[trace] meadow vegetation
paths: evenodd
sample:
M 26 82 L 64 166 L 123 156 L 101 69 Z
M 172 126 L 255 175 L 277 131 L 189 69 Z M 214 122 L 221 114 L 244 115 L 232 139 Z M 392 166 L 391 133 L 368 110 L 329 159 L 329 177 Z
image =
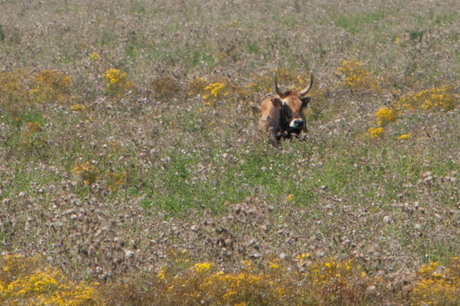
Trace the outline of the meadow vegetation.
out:
M 344 3 L 340 1 L 199 1 L 125 1 L 115 0 L 70 2 L 33 0 L 0 2 L 0 296 L 1 305 L 33 304 L 186 305 L 397 304 L 431 304 L 454 305 L 460 303 L 460 207 L 458 176 L 460 165 L 460 93 L 460 4 L 456 1 L 382 1 Z M 305 88 L 311 73 L 316 77 L 306 114 L 308 130 L 306 139 L 275 142 L 257 128 L 258 113 L 251 107 L 273 92 L 273 72 L 277 72 L 280 88 Z

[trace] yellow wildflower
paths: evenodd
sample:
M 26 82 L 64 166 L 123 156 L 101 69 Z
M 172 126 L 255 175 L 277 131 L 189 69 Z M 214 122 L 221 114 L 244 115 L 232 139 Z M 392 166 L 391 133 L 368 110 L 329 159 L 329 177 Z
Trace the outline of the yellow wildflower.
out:
M 77 104 L 72 106 L 71 105 L 71 110 L 74 111 L 84 111 L 86 110 L 86 106 L 85 106 L 81 104 Z
M 98 60 L 100 56 L 98 53 L 94 52 L 90 54 L 90 58 L 92 62 L 94 62 Z
M 275 270 L 279 268 L 279 264 L 273 263 L 274 262 L 269 262 L 269 265 L 272 270 Z
M 378 121 L 378 125 L 381 126 L 385 125 L 386 123 L 394 121 L 395 117 L 393 110 L 388 107 L 384 106 L 385 107 L 381 107 L 376 113 L 375 116 L 377 117 Z
M 299 260 L 302 260 L 306 258 L 309 258 L 310 257 L 310 253 L 305 253 L 303 254 L 298 255 L 295 257 Z
M 206 262 L 202 262 L 204 263 L 196 263 L 195 266 L 195 271 L 198 273 L 202 273 L 206 272 L 211 268 L 212 264 L 213 263 Z
M 28 122 L 27 125 L 28 130 L 32 132 L 37 132 L 41 131 L 41 127 L 39 122 Z
M 411 133 L 406 133 L 408 134 L 403 134 L 398 137 L 398 140 L 405 140 L 410 138 L 411 137 Z
M 162 267 L 160 271 L 157 275 L 161 280 L 165 279 L 166 275 L 165 276 L 164 270 Z
M 377 80 L 374 75 L 370 72 L 363 68 L 363 64 L 359 62 L 355 61 L 348 61 L 344 60 L 342 63 L 342 66 L 337 69 L 336 74 L 342 80 L 338 83 L 353 89 L 355 88 L 359 89 L 361 88 L 370 89 L 377 89 Z
M 370 138 L 382 137 L 383 131 L 384 130 L 383 127 L 379 127 L 377 128 L 369 128 L 368 131 L 370 135 Z
M 126 72 L 122 72 L 118 69 L 112 68 L 108 70 L 107 69 L 105 76 L 105 77 L 109 82 L 110 85 L 113 85 L 122 81 L 126 79 L 127 74 Z

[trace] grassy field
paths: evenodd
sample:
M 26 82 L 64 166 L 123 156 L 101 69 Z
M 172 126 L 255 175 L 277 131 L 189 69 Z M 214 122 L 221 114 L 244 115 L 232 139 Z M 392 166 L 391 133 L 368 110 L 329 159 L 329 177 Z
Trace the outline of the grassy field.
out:
M 257 305 L 262 304 L 458 304 L 460 300 L 460 201 L 459 197 L 460 139 L 460 3 L 456 1 L 380 1 L 218 1 L 148 0 L 52 1 L 0 1 L 0 303 L 10 305 L 17 303 L 138 305 L 163 304 Z M 257 130 L 258 113 L 252 106 L 273 92 L 273 72 L 277 72 L 280 88 L 305 88 L 311 72 L 316 78 L 306 114 L 309 133 L 304 141 L 295 139 L 274 144 L 266 134 Z

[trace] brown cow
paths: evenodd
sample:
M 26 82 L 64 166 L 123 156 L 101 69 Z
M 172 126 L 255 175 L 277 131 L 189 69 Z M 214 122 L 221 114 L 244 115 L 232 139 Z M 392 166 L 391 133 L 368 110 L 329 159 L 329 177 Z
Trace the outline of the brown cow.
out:
M 303 97 L 308 93 L 312 86 L 313 82 L 313 75 L 311 75 L 311 79 L 309 85 L 301 91 L 291 90 L 282 93 L 278 87 L 276 72 L 274 78 L 275 91 L 276 95 L 266 99 L 261 102 L 261 116 L 259 122 L 259 128 L 265 130 L 266 132 L 270 131 L 277 141 L 281 138 L 289 138 L 293 135 L 297 136 L 307 131 L 304 114 L 303 111 L 310 101 L 310 97 Z

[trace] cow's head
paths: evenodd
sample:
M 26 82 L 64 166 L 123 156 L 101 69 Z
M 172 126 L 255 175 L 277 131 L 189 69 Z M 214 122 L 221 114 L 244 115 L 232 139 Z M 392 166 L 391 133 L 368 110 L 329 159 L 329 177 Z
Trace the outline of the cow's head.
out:
M 290 90 L 285 92 L 281 92 L 278 86 L 276 72 L 274 75 L 274 83 L 275 91 L 278 97 L 275 97 L 275 99 L 279 99 L 280 106 L 280 128 L 283 133 L 287 133 L 289 137 L 291 133 L 299 134 L 302 130 L 306 130 L 306 125 L 304 114 L 304 110 L 310 101 L 310 97 L 304 97 L 310 90 L 312 86 L 313 82 L 313 75 L 311 75 L 310 83 L 307 87 L 300 91 L 294 90 Z

